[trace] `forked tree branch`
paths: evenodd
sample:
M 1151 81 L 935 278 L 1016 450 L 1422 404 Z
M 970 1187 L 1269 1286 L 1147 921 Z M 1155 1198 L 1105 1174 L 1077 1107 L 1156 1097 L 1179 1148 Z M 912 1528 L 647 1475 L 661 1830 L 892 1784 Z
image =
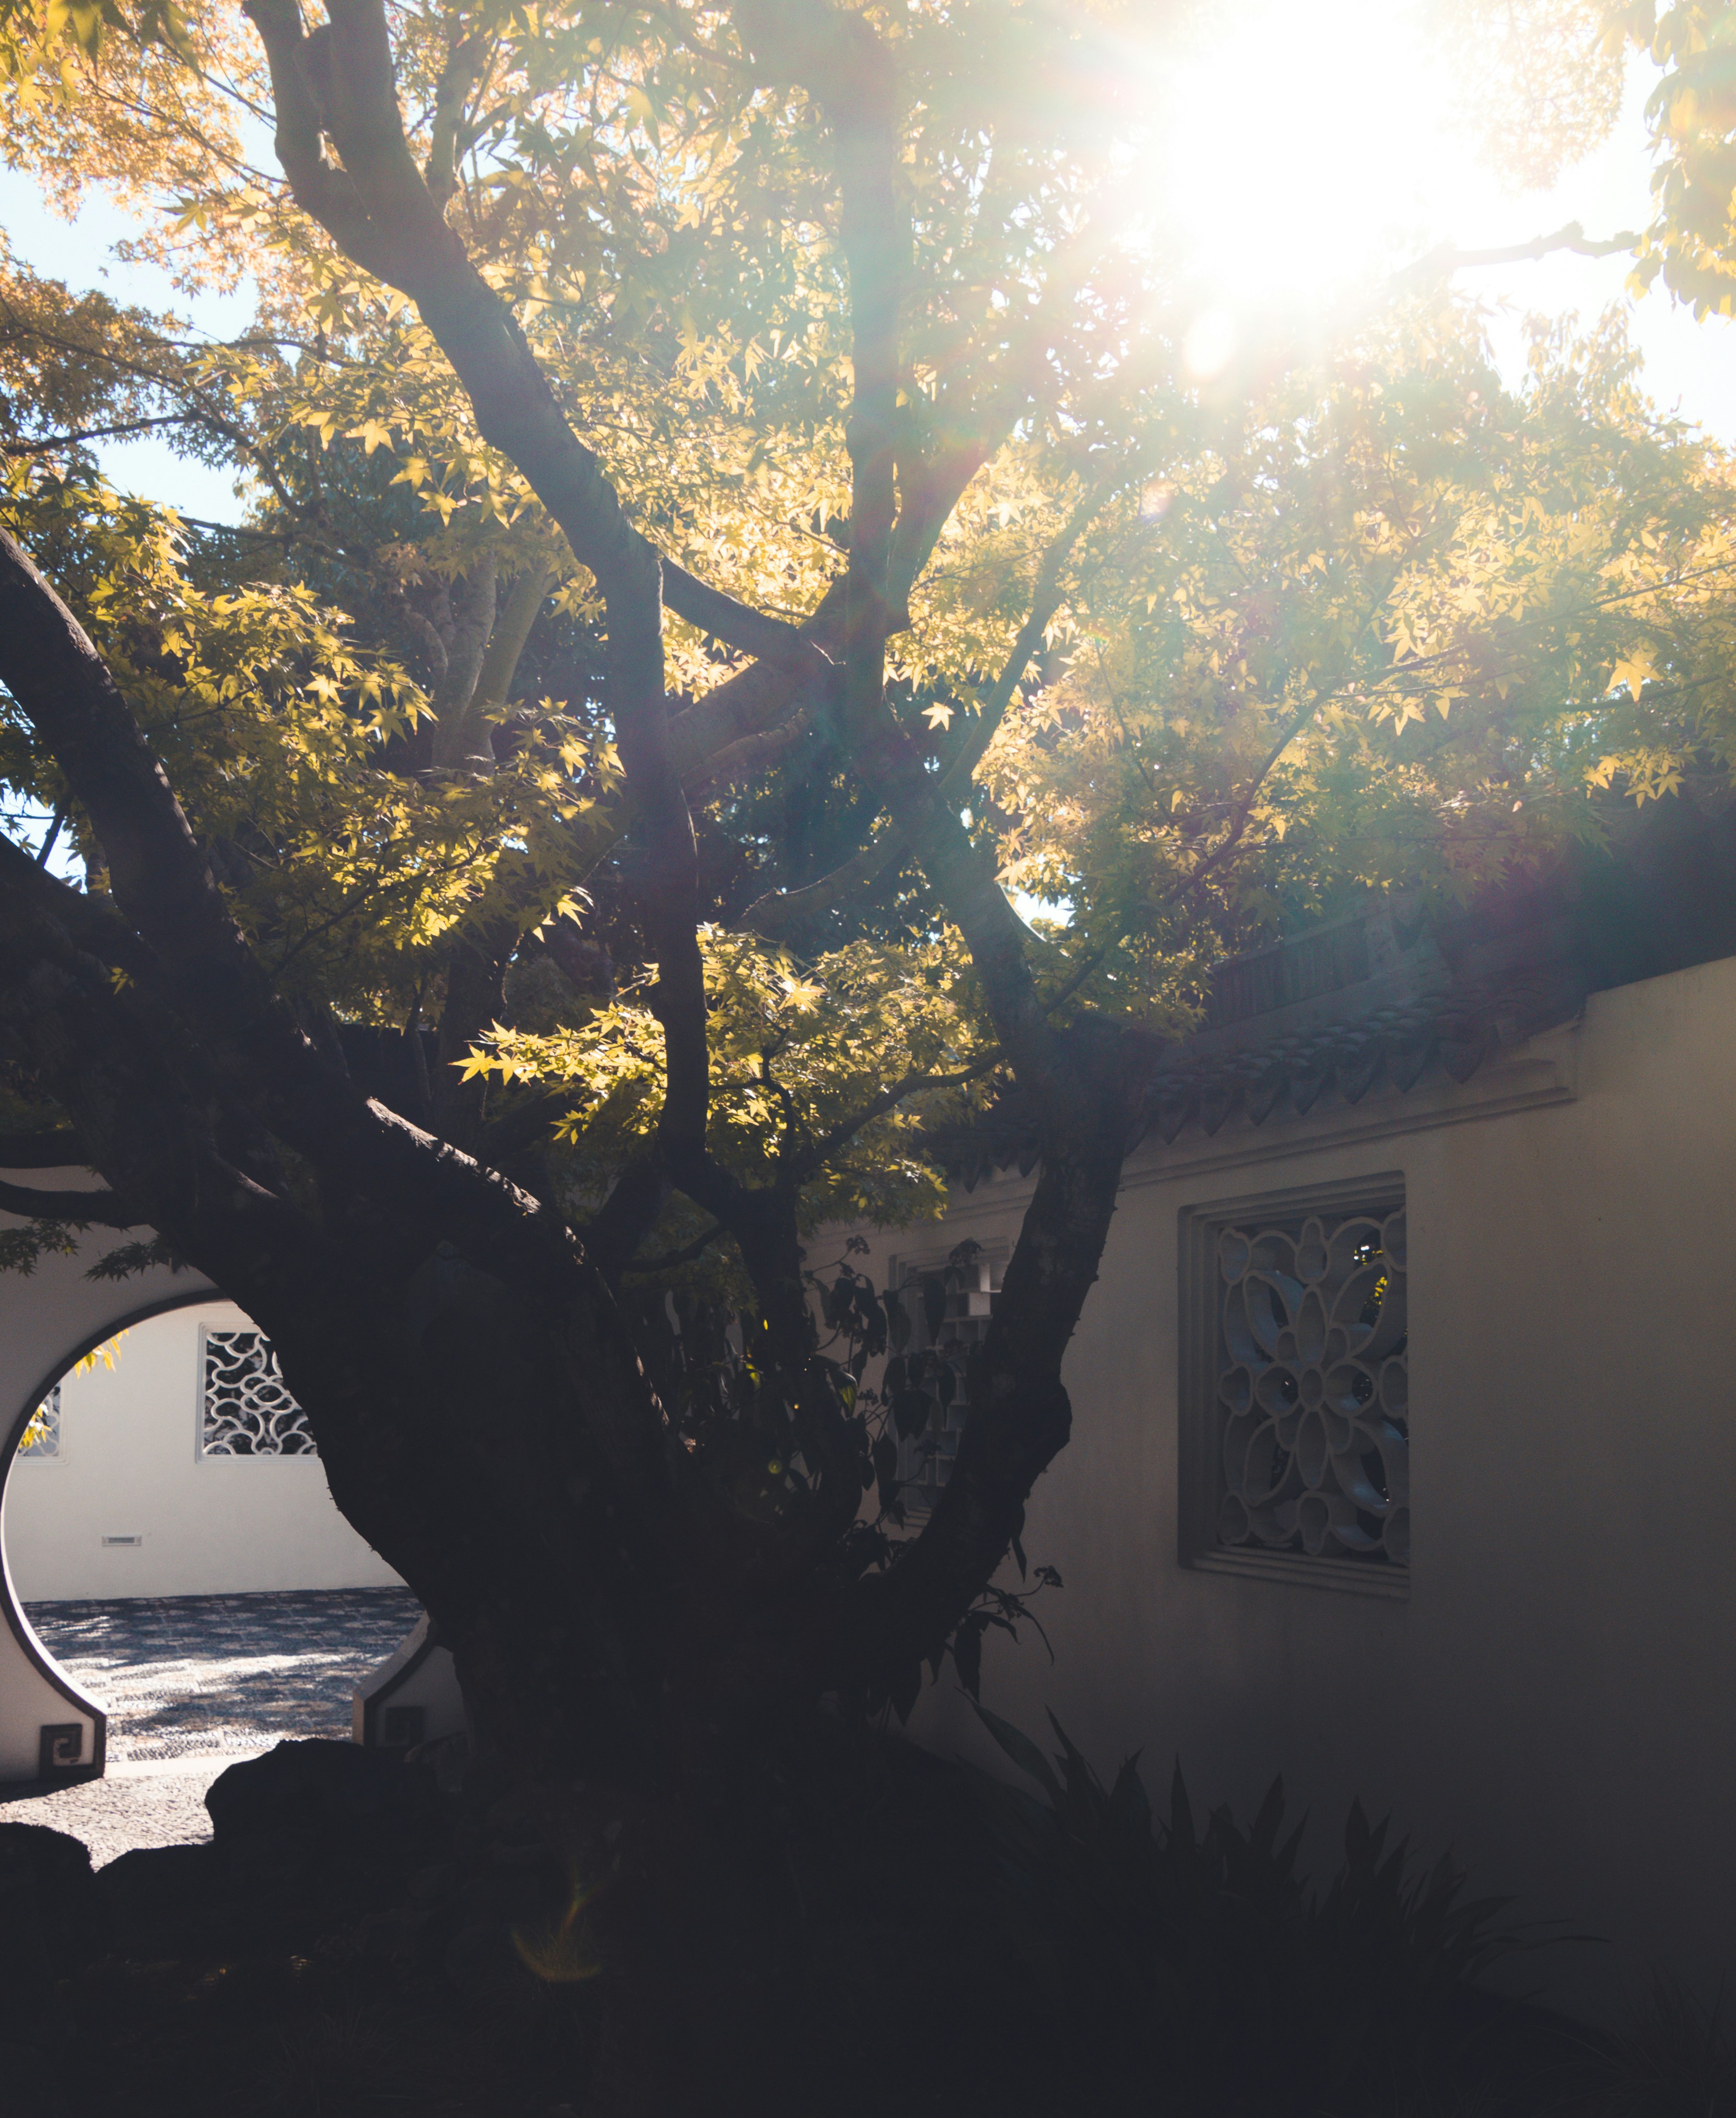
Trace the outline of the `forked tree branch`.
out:
M 630 805 L 645 845 L 642 901 L 650 948 L 660 969 L 654 1003 L 666 1033 L 665 1089 L 658 1136 L 673 1168 L 697 1169 L 703 1162 L 710 1097 L 703 971 L 698 944 L 697 851 L 680 772 L 670 745 L 661 640 L 664 570 L 657 551 L 627 520 L 598 456 L 572 431 L 509 307 L 481 276 L 414 163 L 402 127 L 383 0 L 330 0 L 328 25 L 304 36 L 296 0 L 247 0 L 264 41 L 280 111 L 279 150 L 295 197 L 359 264 L 410 296 L 469 395 L 483 437 L 521 469 L 581 562 L 595 576 L 606 608 L 610 708 Z M 811 654 L 794 629 L 764 619 L 681 575 L 708 631 L 735 624 L 755 651 L 768 644 Z M 326 161 L 322 134 L 335 143 L 341 168 Z
M 958 754 L 938 780 L 934 793 L 940 802 L 957 800 L 969 785 L 1065 597 L 1061 583 L 1062 570 L 1082 534 L 1124 480 L 1119 478 L 1098 483 L 1082 498 L 1044 553 L 1026 617 L 992 688 L 984 696 Z M 909 851 L 907 842 L 895 826 L 876 833 L 868 844 L 829 874 L 798 890 L 769 893 L 752 903 L 738 923 L 743 928 L 770 937 L 796 921 L 828 909 L 855 891 L 872 886 Z M 957 504 L 955 492 L 947 510 Z

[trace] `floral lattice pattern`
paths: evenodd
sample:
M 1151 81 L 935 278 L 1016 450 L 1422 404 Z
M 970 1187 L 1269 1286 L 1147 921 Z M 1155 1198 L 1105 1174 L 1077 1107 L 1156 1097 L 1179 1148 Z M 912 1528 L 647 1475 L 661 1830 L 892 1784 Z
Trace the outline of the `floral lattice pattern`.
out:
M 1408 1398 L 1405 1222 L 1401 1209 L 1379 1218 L 1361 1213 L 1258 1228 L 1224 1228 L 1216 1242 L 1222 1299 L 1216 1384 L 1223 1481 L 1216 1526 L 1220 1544 L 1406 1565 L 1410 1549 Z
M 17 1454 L 30 1457 L 58 1457 L 60 1453 L 62 1408 L 60 1385 L 57 1384 L 37 1408 L 19 1443 Z
M 931 1511 L 949 1478 L 969 1412 L 968 1375 L 970 1355 L 985 1337 L 1000 1289 L 1000 1261 L 980 1256 L 965 1256 L 963 1247 L 945 1269 L 912 1269 L 900 1291 L 913 1328 L 901 1366 L 907 1385 L 897 1394 L 905 1401 L 926 1400 L 926 1409 L 918 1405 L 919 1427 L 907 1434 L 903 1419 L 897 1420 L 900 1500 L 908 1519 Z
M 303 1412 L 285 1385 L 271 1341 L 257 1331 L 210 1331 L 205 1334 L 201 1450 L 206 1455 L 245 1456 L 317 1454 Z

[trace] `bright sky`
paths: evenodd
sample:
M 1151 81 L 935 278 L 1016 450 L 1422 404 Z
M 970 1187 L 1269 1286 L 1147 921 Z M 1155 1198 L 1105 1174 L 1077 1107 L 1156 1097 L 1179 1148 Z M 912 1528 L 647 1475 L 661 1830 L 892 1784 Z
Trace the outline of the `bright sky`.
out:
M 1478 251 L 1528 242 L 1576 220 L 1594 239 L 1642 227 L 1650 217 L 1650 161 L 1642 109 L 1656 75 L 1636 61 L 1621 120 L 1608 141 L 1545 193 L 1511 194 L 1477 159 L 1476 146 L 1449 122 L 1452 81 L 1419 31 L 1417 0 L 1317 0 L 1307 7 L 1261 0 L 1227 11 L 1235 29 L 1191 64 L 1174 87 L 1166 141 L 1170 194 L 1182 201 L 1178 238 L 1187 261 L 1217 294 L 1218 308 L 1201 311 L 1201 352 L 1220 351 L 1225 321 L 1248 302 L 1322 303 L 1344 280 L 1419 256 L 1440 243 Z M 1736 444 L 1736 346 L 1723 319 L 1699 323 L 1655 289 L 1632 307 L 1632 328 L 1654 400 Z M 1499 311 L 1490 321 L 1498 353 L 1515 377 L 1522 370 L 1522 319 L 1528 312 L 1578 312 L 1589 324 L 1623 295 L 1628 262 L 1620 256 L 1595 261 L 1562 253 L 1541 261 L 1461 271 L 1457 284 Z
M 234 336 L 245 331 L 252 319 L 252 298 L 246 294 L 187 296 L 175 290 L 167 273 L 152 266 L 121 263 L 112 257 L 113 246 L 137 232 L 137 224 L 93 187 L 76 220 L 69 224 L 49 212 L 33 181 L 0 168 L 0 219 L 16 257 L 40 274 L 62 280 L 79 290 L 99 285 L 113 298 L 172 312 L 191 327 L 190 335 Z M 106 474 L 119 488 L 172 503 L 185 513 L 214 520 L 238 521 L 243 511 L 230 474 L 175 456 L 165 441 L 148 434 L 136 439 L 104 443 L 97 452 Z
M 1547 194 L 1509 195 L 1447 121 L 1447 81 L 1420 43 L 1414 0 L 1257 0 L 1224 10 L 1235 28 L 1173 81 L 1166 141 L 1169 197 L 1178 203 L 1177 235 L 1208 294 L 1203 297 L 1200 341 L 1207 349 L 1240 303 L 1276 297 L 1306 309 L 1359 271 L 1419 254 L 1443 240 L 1476 250 L 1524 242 L 1577 220 L 1594 238 L 1644 224 L 1650 169 L 1641 109 L 1650 82 L 1636 69 L 1616 134 Z M 100 283 L 116 296 L 174 309 L 199 331 L 233 335 L 251 321 L 244 296 L 178 298 L 160 271 L 114 262 L 111 248 L 129 224 L 95 190 L 71 227 L 49 215 L 30 181 L 0 169 L 0 217 L 20 257 L 80 287 Z M 1632 327 L 1654 399 L 1736 445 L 1736 351 L 1728 321 L 1698 323 L 1656 290 L 1634 306 Z M 1461 273 L 1459 283 L 1493 306 L 1495 343 L 1516 377 L 1521 368 L 1521 320 L 1528 311 L 1579 312 L 1588 322 L 1623 295 L 1626 261 L 1566 257 Z M 101 460 L 116 483 L 208 519 L 238 519 L 243 506 L 226 475 L 176 459 L 164 442 L 146 438 L 105 446 Z

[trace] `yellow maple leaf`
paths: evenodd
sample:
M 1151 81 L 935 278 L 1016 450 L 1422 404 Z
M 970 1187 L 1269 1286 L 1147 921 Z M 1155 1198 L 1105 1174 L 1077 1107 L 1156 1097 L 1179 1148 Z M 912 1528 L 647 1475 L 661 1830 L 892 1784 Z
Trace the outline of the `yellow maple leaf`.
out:
M 1644 683 L 1658 674 L 1649 659 L 1641 650 L 1614 664 L 1609 689 L 1611 694 L 1626 686 L 1635 702 L 1638 704 Z
M 345 432 L 345 438 L 357 438 L 363 440 L 365 454 L 369 456 L 381 446 L 390 447 L 393 433 L 390 425 L 374 418 L 370 418 L 362 426 Z

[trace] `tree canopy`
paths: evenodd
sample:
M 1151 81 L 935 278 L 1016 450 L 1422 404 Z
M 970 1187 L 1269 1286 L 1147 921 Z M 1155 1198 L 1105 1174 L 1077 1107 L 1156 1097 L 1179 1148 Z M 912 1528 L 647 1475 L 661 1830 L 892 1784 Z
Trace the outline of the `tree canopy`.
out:
M 51 814 L 84 862 L 83 890 L 5 848 L 0 1004 L 14 1169 L 89 1163 L 108 1184 L 95 1198 L 0 1186 L 22 1265 L 81 1221 L 157 1232 L 111 1269 L 169 1253 L 201 1263 L 274 1334 L 347 1510 L 442 1617 L 484 1723 L 505 1730 L 535 1656 L 588 1705 L 564 1730 L 711 1714 L 718 1690 L 842 1690 L 902 1705 L 984 1598 L 1072 1417 L 1059 1365 L 1101 1252 L 1140 1084 L 1223 955 L 1388 886 L 1449 902 L 1601 836 L 1623 807 L 1725 784 L 1733 756 L 1731 469 L 1720 449 L 1654 413 L 1618 324 L 1535 331 L 1526 377 L 1505 380 L 1440 260 L 1346 294 L 1324 320 L 1213 349 L 1155 191 L 1151 95 L 1194 10 L 988 0 L 840 11 L 799 0 L 428 7 L 338 0 L 311 26 L 290 0 L 178 12 L 106 4 L 9 8 L 0 49 L 8 158 L 62 188 L 102 171 L 152 213 L 140 242 L 189 279 L 257 282 L 257 327 L 225 344 L 0 261 L 0 442 L 5 464 L 0 778 Z M 1035 1100 L 1043 1163 L 947 1494 L 919 1530 L 900 1521 L 896 1455 L 867 1366 L 903 1328 L 897 1297 L 831 1265 L 817 1316 L 817 1230 L 935 1214 L 945 1191 L 924 1137 L 1013 1084 Z M 197 524 L 108 488 L 91 445 L 152 423 L 248 481 L 241 528 Z M 1611 54 L 1566 10 L 1538 79 L 1558 153 L 1609 121 Z M 1724 269 L 1729 230 L 1687 214 L 1669 160 L 1646 250 L 1679 292 Z M 543 1406 L 510 1473 L 479 1458 L 465 1409 L 511 1382 Z M 1722 12 L 1654 32 L 1683 81 L 1720 45 Z M 507 1645 L 512 1611 L 554 1612 L 534 1649 Z M 480 1482 L 497 1520 L 458 1533 Z

